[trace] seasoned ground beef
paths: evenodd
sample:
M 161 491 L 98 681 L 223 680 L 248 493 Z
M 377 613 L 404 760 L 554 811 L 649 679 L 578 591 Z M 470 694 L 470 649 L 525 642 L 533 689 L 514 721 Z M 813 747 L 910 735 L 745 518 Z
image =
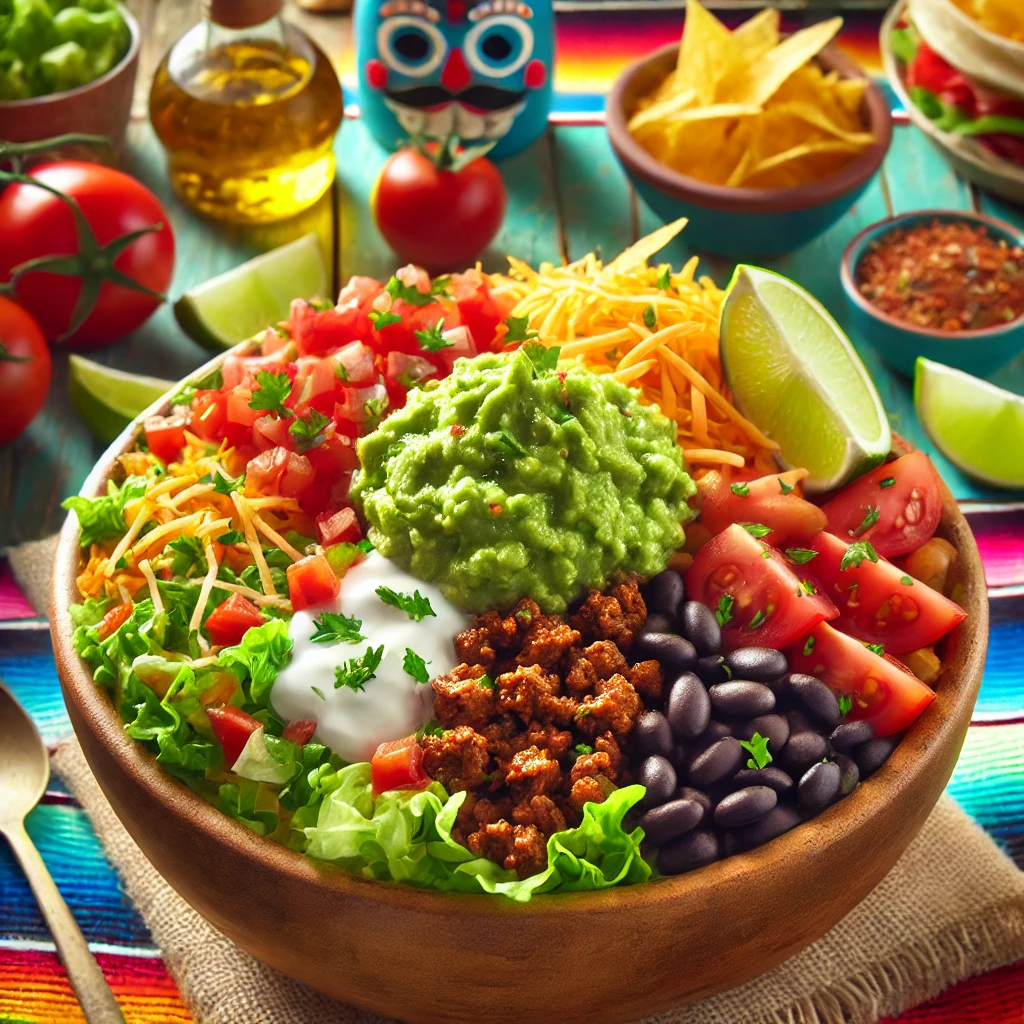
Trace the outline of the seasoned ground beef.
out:
M 663 682 L 658 662 L 644 660 L 631 667 L 625 655 L 647 614 L 636 583 L 623 583 L 603 595 L 593 591 L 569 620 L 544 614 L 533 601 L 524 600 L 506 617 L 489 611 L 455 638 L 456 651 L 464 663 L 433 680 L 435 728 L 427 730 L 422 740 L 425 771 L 452 792 L 468 791 L 452 834 L 474 853 L 496 861 L 523 878 L 545 869 L 547 837 L 579 823 L 586 802 L 602 802 L 614 788 L 632 782 L 629 767 L 630 734 L 647 701 L 660 699 Z

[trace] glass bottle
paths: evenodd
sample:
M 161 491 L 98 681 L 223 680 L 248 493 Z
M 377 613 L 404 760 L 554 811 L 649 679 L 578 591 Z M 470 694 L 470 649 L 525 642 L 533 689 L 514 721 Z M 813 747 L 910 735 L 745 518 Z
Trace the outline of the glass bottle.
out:
M 166 150 L 172 187 L 188 205 L 214 218 L 240 223 L 265 223 L 285 219 L 312 205 L 331 186 L 335 171 L 333 139 L 342 119 L 342 90 L 328 58 L 310 39 L 279 16 L 283 0 L 205 0 L 204 19 L 176 42 L 158 67 L 150 93 L 150 116 L 156 133 Z

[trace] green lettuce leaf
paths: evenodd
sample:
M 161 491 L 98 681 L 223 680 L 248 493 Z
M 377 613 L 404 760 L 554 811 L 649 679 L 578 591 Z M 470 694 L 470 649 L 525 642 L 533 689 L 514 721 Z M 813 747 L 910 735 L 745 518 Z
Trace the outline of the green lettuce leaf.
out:
M 250 734 L 236 762 L 230 767 L 233 773 L 244 779 L 276 786 L 282 786 L 291 781 L 301 770 L 298 745 L 281 737 L 267 736 L 261 727 Z
M 217 663 L 223 667 L 236 667 L 242 670 L 243 686 L 248 679 L 248 703 L 267 708 L 272 686 L 279 672 L 287 663 L 291 654 L 292 642 L 288 634 L 288 623 L 281 619 L 271 619 L 262 625 L 248 629 L 239 645 L 221 651 Z
M 986 115 L 973 120 L 966 120 L 958 123 L 953 130 L 958 134 L 967 135 L 1006 134 L 1024 136 L 1024 119 L 1020 118 L 1001 115 Z
M 894 28 L 890 34 L 890 46 L 895 57 L 905 65 L 911 64 L 916 57 L 918 48 L 918 40 L 917 33 L 913 26 L 908 26 Z
M 122 536 L 128 529 L 123 512 L 128 502 L 145 494 L 148 483 L 147 476 L 133 475 L 126 478 L 120 488 L 108 479 L 106 495 L 93 498 L 74 496 L 66 499 L 61 506 L 75 512 L 80 524 L 80 543 L 83 548 L 95 542 Z
M 68 610 L 74 626 L 93 626 L 98 624 L 109 609 L 113 604 L 113 599 L 108 597 L 87 598 L 83 604 L 72 604 Z
M 276 812 L 268 810 L 256 810 L 256 804 L 261 788 L 258 783 L 244 780 L 239 783 L 224 783 L 219 787 L 216 804 L 220 811 L 239 821 L 258 835 L 269 835 L 277 829 L 280 819 Z

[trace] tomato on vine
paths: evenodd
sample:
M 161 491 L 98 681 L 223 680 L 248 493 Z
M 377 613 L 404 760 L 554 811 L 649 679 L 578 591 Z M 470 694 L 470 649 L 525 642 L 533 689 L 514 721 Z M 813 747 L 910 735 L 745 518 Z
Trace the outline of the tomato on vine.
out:
M 42 407 L 50 387 L 52 372 L 49 349 L 37 323 L 25 310 L 8 298 L 0 295 L 0 444 L 6 444 L 20 435 Z

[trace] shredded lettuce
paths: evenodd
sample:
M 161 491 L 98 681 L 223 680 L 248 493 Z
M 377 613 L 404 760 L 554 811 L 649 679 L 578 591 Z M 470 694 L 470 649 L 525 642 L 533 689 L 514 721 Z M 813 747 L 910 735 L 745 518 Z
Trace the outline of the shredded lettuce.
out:
M 145 494 L 149 482 L 146 476 L 132 475 L 127 477 L 120 488 L 111 481 L 107 481 L 107 494 L 93 498 L 74 496 L 63 501 L 62 507 L 75 512 L 78 517 L 80 528 L 80 545 L 85 548 L 96 542 L 123 535 L 129 529 L 124 516 L 124 508 L 128 502 Z
M 261 625 L 247 630 L 240 644 L 221 651 L 218 660 L 221 666 L 236 666 L 243 669 L 248 678 L 248 698 L 250 703 L 267 708 L 272 687 L 277 675 L 289 660 L 293 643 L 289 636 L 288 623 L 282 619 L 272 619 Z
M 264 728 L 260 728 L 250 734 L 238 758 L 230 768 L 235 774 L 244 779 L 276 786 L 282 786 L 290 781 L 302 769 L 297 757 L 299 747 L 296 743 L 278 737 L 266 736 Z M 276 739 L 276 743 L 267 742 Z

